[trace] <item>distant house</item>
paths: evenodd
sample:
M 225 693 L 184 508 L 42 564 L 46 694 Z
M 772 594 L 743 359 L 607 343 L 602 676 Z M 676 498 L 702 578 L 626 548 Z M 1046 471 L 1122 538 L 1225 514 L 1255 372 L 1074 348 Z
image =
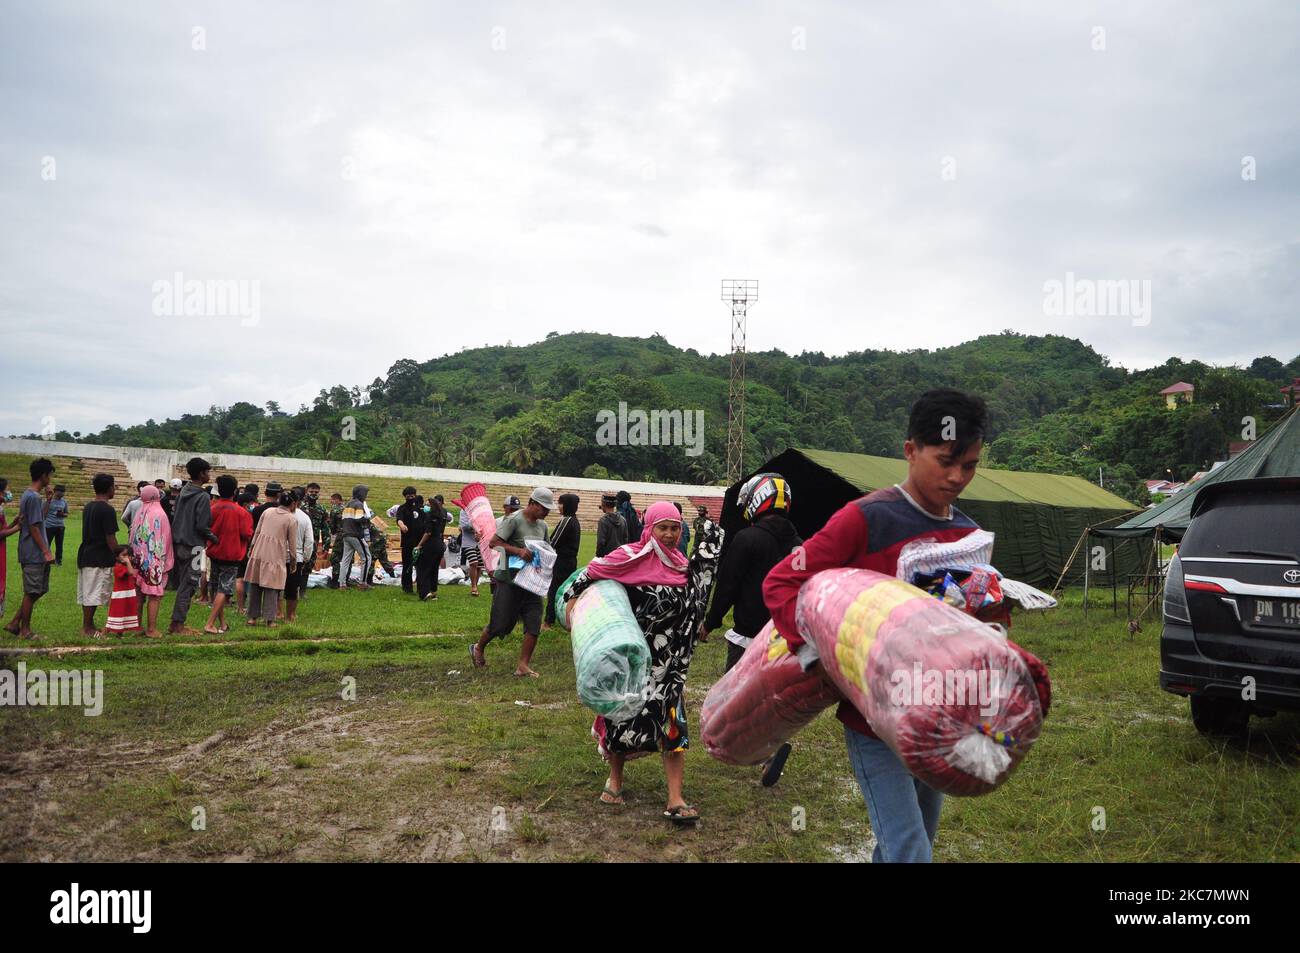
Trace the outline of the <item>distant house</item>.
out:
M 1232 459 L 1253 445 L 1254 441 L 1233 441 L 1228 444 L 1228 458 Z
M 1189 383 L 1180 381 L 1160 391 L 1160 395 L 1165 397 L 1167 407 L 1172 409 L 1180 403 L 1192 403 L 1194 398 L 1194 386 Z
M 1146 480 L 1145 484 L 1148 490 L 1151 495 L 1161 494 L 1167 496 L 1176 494 L 1182 490 L 1186 485 L 1185 483 L 1165 480 Z
M 1281 387 L 1281 392 L 1286 396 L 1287 400 L 1286 406 L 1290 406 L 1294 404 L 1300 404 L 1300 377 L 1293 378 L 1293 384 Z

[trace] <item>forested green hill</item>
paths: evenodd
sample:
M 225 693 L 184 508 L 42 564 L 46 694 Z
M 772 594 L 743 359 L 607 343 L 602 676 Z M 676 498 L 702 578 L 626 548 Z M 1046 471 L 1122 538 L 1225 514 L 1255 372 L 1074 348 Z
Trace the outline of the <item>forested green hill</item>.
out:
M 97 434 L 57 434 L 59 440 L 435 466 L 473 466 L 535 472 L 688 482 L 714 482 L 723 477 L 729 357 L 679 350 L 657 334 L 646 339 L 580 333 L 550 336 L 535 345 L 476 348 L 422 362 L 403 358 L 367 387 L 337 385 L 290 414 L 273 402 L 262 408 L 243 402 L 160 422 L 108 427 Z M 753 465 L 790 445 L 900 457 L 909 405 L 928 387 L 953 386 L 983 394 L 992 410 L 987 460 L 998 467 L 1074 474 L 1096 481 L 1100 467 L 1108 487 L 1134 501 L 1146 501 L 1140 480 L 1172 474 L 1182 479 L 1225 455 L 1228 441 L 1241 439 L 1242 417 L 1255 417 L 1261 431 L 1281 413 L 1279 387 L 1300 375 L 1300 355 L 1286 364 L 1272 357 L 1259 357 L 1247 368 L 1221 368 L 1173 359 L 1156 368 L 1127 372 L 1074 338 L 1003 333 L 936 350 L 864 351 L 831 358 L 817 351 L 792 356 L 779 351 L 749 353 L 747 398 L 748 462 Z M 600 446 L 596 440 L 598 411 L 617 411 L 621 400 L 631 409 L 704 410 L 703 454 L 688 456 L 680 446 Z M 1197 386 L 1195 404 L 1168 411 L 1157 392 L 1180 379 Z

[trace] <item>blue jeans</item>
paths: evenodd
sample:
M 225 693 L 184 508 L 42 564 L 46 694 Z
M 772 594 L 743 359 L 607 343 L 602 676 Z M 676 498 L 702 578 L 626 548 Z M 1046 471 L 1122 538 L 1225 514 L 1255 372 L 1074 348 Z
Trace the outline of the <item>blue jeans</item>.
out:
M 912 776 L 897 755 L 882 741 L 862 734 L 845 726 L 846 745 L 854 771 L 868 809 L 872 829 L 877 841 L 872 858 L 874 863 L 930 863 L 944 796 Z

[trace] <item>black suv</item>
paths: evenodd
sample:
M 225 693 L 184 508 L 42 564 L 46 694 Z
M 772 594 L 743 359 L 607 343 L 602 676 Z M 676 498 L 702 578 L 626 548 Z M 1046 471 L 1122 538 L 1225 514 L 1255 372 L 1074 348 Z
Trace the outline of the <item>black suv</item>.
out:
M 1204 734 L 1243 734 L 1250 714 L 1270 715 L 1281 709 L 1300 710 L 1300 477 L 1227 481 L 1203 488 L 1194 503 L 1189 526 L 1168 571 L 1164 594 L 1164 623 L 1162 632 L 1160 686 L 1171 693 L 1189 696 L 1193 723 Z

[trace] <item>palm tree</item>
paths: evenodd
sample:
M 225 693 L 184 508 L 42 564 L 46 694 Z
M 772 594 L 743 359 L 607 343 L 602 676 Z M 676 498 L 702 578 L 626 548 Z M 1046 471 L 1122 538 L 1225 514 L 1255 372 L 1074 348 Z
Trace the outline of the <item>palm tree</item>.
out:
M 316 435 L 311 442 L 312 452 L 320 459 L 331 459 L 338 446 L 339 440 L 332 432 L 323 432 Z
M 396 433 L 395 442 L 395 455 L 398 463 L 405 466 L 414 466 L 417 460 L 421 458 L 425 452 L 425 448 L 422 431 L 417 424 L 407 422 L 401 425 Z
M 536 461 L 536 456 L 533 450 L 525 440 L 517 440 L 513 448 L 508 451 L 506 457 L 507 463 L 520 472 L 528 471 Z
M 428 448 L 434 467 L 446 467 L 452 450 L 452 440 L 445 429 L 437 428 L 428 441 Z
M 457 465 L 466 466 L 472 469 L 477 463 L 480 451 L 476 444 L 474 436 L 468 433 L 462 433 L 453 441 L 451 455 L 457 461 Z

